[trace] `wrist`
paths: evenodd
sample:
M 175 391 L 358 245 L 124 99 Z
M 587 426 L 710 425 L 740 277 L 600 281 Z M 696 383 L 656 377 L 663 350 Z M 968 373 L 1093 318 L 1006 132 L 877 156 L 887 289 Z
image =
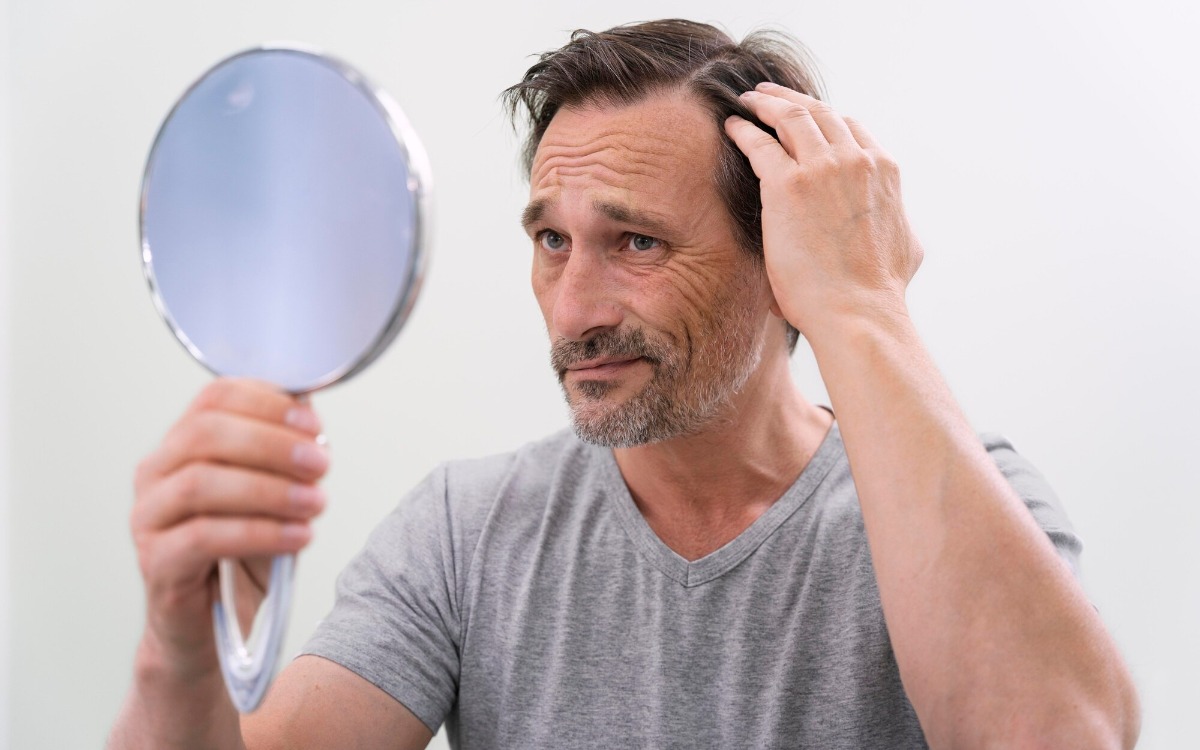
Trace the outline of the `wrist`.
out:
M 124 708 L 110 739 L 109 748 L 242 748 L 239 717 L 226 693 L 219 666 L 214 662 L 211 668 L 197 668 L 174 660 L 164 650 L 151 630 L 147 628 L 135 654 L 134 681 Z
M 194 691 L 195 687 L 209 684 L 218 685 L 223 684 L 218 661 L 214 648 L 195 648 L 183 653 L 176 653 L 164 643 L 152 627 L 148 624 L 136 649 L 134 663 L 135 681 L 139 684 L 144 683 L 157 689 L 169 689 L 178 686 Z
M 823 308 L 823 314 L 800 331 L 813 349 L 819 363 L 823 356 L 849 353 L 857 344 L 875 341 L 903 341 L 915 336 L 915 330 L 906 305 L 902 299 L 897 302 L 878 298 L 874 298 L 854 303 L 845 303 Z

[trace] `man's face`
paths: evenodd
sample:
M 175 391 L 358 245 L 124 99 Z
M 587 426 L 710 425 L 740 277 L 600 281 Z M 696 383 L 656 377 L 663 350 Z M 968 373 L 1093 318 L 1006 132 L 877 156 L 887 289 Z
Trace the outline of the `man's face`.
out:
M 588 442 L 624 448 L 697 433 L 730 408 L 733 397 L 742 389 L 760 360 L 770 297 L 764 272 L 735 241 L 729 216 L 714 186 L 718 132 L 708 113 L 684 93 L 664 93 L 627 106 L 595 105 L 558 111 L 540 142 L 531 172 L 531 201 L 522 218 L 534 245 L 532 284 L 552 340 L 551 358 L 572 411 L 576 431 Z

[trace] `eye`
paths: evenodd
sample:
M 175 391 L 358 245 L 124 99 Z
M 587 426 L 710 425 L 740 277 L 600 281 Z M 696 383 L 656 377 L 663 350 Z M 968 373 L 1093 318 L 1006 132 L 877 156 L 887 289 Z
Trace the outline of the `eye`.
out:
M 559 234 L 551 230 L 543 230 L 537 234 L 536 239 L 543 249 L 553 252 L 561 251 L 565 248 L 566 244 L 565 238 Z
M 661 245 L 660 240 L 646 235 L 635 234 L 630 237 L 629 247 L 636 251 L 643 252 L 657 248 Z

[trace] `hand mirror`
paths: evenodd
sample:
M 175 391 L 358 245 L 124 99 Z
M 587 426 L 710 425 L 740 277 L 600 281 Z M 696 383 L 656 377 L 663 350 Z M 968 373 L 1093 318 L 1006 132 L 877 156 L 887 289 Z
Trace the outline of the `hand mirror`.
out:
M 219 62 L 189 88 L 167 116 L 154 141 L 145 170 L 140 203 L 141 261 L 155 305 L 175 337 L 197 361 L 218 375 L 264 379 L 293 394 L 305 394 L 349 378 L 375 359 L 396 335 L 411 310 L 422 278 L 430 180 L 427 156 L 397 105 L 346 64 L 306 49 L 279 46 L 245 51 Z M 220 664 L 234 705 L 243 713 L 256 709 L 274 675 L 290 602 L 294 555 L 269 560 L 270 581 L 257 612 L 246 608 L 247 590 L 234 579 L 253 580 L 252 566 L 222 559 L 213 613 Z

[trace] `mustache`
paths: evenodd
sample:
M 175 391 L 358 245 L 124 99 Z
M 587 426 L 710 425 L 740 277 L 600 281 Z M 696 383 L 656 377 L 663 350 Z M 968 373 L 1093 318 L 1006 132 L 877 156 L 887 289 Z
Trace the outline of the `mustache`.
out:
M 642 358 L 652 365 L 658 365 L 668 354 L 664 346 L 648 340 L 640 328 L 603 330 L 585 341 L 576 341 L 561 339 L 554 342 L 551 349 L 551 365 L 561 381 L 567 369 L 573 364 L 591 359 L 612 357 L 625 359 Z

